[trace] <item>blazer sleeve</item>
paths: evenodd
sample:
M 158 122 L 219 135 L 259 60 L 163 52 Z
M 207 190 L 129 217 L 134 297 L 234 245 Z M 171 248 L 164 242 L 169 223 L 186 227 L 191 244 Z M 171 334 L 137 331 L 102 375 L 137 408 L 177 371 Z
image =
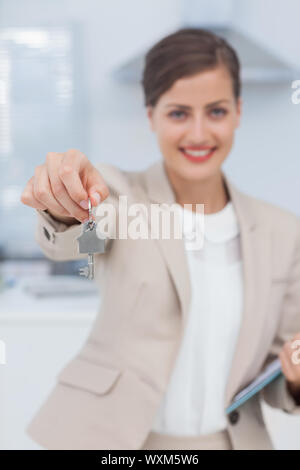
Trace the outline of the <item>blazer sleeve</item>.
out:
M 291 271 L 287 289 L 284 299 L 282 309 L 282 314 L 278 330 L 271 347 L 265 365 L 278 356 L 285 342 L 291 340 L 294 335 L 300 332 L 300 219 L 297 217 L 297 234 Z M 287 382 L 284 376 L 282 375 L 260 391 L 262 398 L 272 407 L 281 409 L 285 412 L 291 414 L 300 414 L 300 403 L 297 402 L 290 393 L 287 387 Z
M 82 229 L 82 224 L 79 223 L 69 226 L 63 223 L 59 222 L 46 212 L 41 210 L 36 210 L 37 214 L 37 221 L 35 233 L 35 239 L 38 244 L 47 258 L 56 261 L 65 261 L 79 259 L 86 257 L 87 255 L 79 253 L 76 238 L 80 236 Z
M 40 210 L 36 210 L 37 214 L 37 222 L 35 232 L 35 239 L 41 248 L 46 257 L 55 261 L 66 261 L 86 258 L 87 254 L 80 254 L 78 248 L 78 243 L 76 239 L 82 232 L 82 224 L 79 223 L 69 226 L 55 219 L 45 211 Z M 104 163 L 97 163 L 96 167 L 103 177 L 109 189 L 109 195 L 104 202 L 112 204 L 117 212 L 118 206 L 118 198 L 120 194 L 129 196 L 130 192 L 129 172 L 124 171 L 112 165 Z M 105 253 L 100 254 L 102 258 L 110 248 L 113 239 L 108 237 L 105 241 Z

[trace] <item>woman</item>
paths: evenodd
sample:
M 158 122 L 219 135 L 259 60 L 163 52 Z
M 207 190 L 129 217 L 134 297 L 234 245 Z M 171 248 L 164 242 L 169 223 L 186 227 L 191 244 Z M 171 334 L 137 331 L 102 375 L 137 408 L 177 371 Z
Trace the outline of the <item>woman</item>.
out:
M 42 445 L 50 449 L 273 449 L 263 420 L 259 400 L 262 396 L 270 405 L 294 414 L 300 413 L 300 365 L 292 362 L 292 342 L 300 336 L 300 221 L 294 214 L 240 192 L 221 168 L 232 147 L 241 114 L 240 67 L 236 53 L 226 41 L 210 32 L 199 29 L 182 29 L 162 39 L 147 54 L 142 83 L 150 126 L 156 134 L 163 159 L 141 172 L 126 172 L 108 164 L 92 165 L 79 150 L 48 154 L 45 163 L 36 168 L 22 195 L 22 202 L 38 210 L 37 240 L 47 256 L 55 260 L 81 259 L 76 242 L 82 231 L 81 223 L 87 218 L 87 198 L 91 199 L 93 206 L 109 201 L 117 208 L 119 195 L 125 195 L 131 203 L 158 204 L 177 204 L 184 221 L 184 239 L 153 240 L 110 238 L 105 254 L 95 255 L 97 284 L 103 289 L 101 311 L 83 348 L 60 373 L 56 386 L 26 431 Z M 234 395 L 260 372 L 261 368 L 279 353 L 284 375 L 227 417 L 225 411 Z M 187 250 L 189 236 L 201 222 L 196 204 L 204 204 L 204 243 L 201 250 Z M 184 204 L 194 204 L 189 211 Z

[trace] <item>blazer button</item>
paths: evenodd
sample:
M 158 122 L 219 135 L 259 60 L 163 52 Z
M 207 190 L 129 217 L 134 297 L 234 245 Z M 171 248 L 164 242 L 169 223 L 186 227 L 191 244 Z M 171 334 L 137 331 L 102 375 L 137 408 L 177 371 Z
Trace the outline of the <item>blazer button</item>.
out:
M 237 423 L 239 419 L 239 415 L 240 416 L 238 411 L 236 410 L 232 411 L 229 415 L 229 419 L 231 424 L 233 424 L 233 425 Z
M 46 227 L 43 227 L 43 231 L 45 236 L 49 241 L 51 237 L 50 238 L 50 234 Z

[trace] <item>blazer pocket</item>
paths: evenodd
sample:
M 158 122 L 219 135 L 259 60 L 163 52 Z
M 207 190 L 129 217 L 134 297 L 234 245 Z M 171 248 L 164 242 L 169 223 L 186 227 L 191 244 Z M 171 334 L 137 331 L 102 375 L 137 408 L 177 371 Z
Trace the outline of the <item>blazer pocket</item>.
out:
M 113 388 L 122 372 L 121 370 L 107 365 L 91 362 L 81 358 L 73 358 L 58 375 L 58 382 L 91 392 L 95 394 L 102 395 L 107 394 Z

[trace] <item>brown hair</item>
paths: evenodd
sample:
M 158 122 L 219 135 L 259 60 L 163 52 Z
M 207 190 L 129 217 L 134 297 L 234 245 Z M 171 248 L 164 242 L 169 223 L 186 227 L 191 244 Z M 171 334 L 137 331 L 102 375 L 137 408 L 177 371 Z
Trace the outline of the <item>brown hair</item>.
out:
M 175 81 L 180 78 L 193 75 L 202 71 L 213 69 L 220 65 L 224 65 L 229 72 L 232 78 L 234 96 L 237 100 L 241 92 L 240 69 L 240 64 L 239 59 L 234 49 L 222 38 L 210 31 L 204 29 L 192 28 L 183 28 L 163 38 L 150 49 L 145 57 L 145 64 L 141 83 L 144 91 L 144 102 L 145 106 L 151 105 L 154 106 L 162 94 L 172 87 Z

